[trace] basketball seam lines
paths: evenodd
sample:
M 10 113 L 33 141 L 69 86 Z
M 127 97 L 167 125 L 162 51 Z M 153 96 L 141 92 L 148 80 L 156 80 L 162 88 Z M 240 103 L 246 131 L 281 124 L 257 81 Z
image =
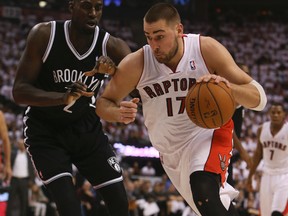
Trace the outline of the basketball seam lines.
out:
M 217 102 L 216 98 L 209 87 L 209 83 L 211 82 L 208 82 L 206 83 L 207 89 L 210 93 L 213 98 L 216 105 L 217 105 L 218 111 L 220 113 L 221 119 L 221 125 L 223 125 L 224 121 L 223 120 L 223 116 L 219 106 Z M 221 87 L 218 83 L 217 85 L 223 89 L 222 86 Z M 215 84 L 213 83 L 212 83 L 213 85 Z

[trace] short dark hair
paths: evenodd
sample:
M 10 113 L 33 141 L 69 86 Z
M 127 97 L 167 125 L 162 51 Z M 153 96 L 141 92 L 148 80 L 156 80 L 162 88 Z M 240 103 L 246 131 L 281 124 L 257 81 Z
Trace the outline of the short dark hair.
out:
M 144 17 L 144 21 L 148 23 L 152 23 L 158 21 L 162 19 L 166 21 L 168 23 L 177 22 L 181 22 L 180 16 L 176 8 L 172 5 L 168 3 L 158 3 L 154 5 L 147 11 L 147 12 Z
M 285 113 L 286 111 L 283 103 L 277 102 L 272 102 L 269 109 L 270 111 L 272 107 L 275 106 L 280 106 Z

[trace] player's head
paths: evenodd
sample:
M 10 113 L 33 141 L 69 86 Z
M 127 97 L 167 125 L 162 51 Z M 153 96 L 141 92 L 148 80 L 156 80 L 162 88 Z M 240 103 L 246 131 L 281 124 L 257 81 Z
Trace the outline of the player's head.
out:
M 71 17 L 73 27 L 77 28 L 80 31 L 85 33 L 90 33 L 94 32 L 96 25 L 98 25 L 102 15 L 103 4 L 103 0 L 69 0 L 69 9 L 72 15 L 72 19 Z
M 158 3 L 151 7 L 147 12 L 144 17 L 144 32 L 148 43 L 151 47 L 157 60 L 162 63 L 166 63 L 170 62 L 172 58 L 176 55 L 179 48 L 179 43 L 182 43 L 183 29 L 183 25 L 181 24 L 181 20 L 178 12 L 176 8 L 170 4 L 166 3 Z
M 284 104 L 278 103 L 273 103 L 270 108 L 269 110 L 269 114 L 271 122 L 274 124 L 281 124 L 285 121 L 286 115 L 285 109 L 283 105 Z

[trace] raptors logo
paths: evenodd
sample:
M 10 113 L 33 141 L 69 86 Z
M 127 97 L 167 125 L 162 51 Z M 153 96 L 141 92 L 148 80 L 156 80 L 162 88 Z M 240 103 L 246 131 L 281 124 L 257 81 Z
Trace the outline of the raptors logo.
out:
M 110 166 L 115 170 L 120 173 L 121 171 L 120 165 L 119 164 L 116 158 L 117 157 L 110 157 L 107 161 Z
M 226 164 L 226 155 L 224 155 L 223 159 L 222 156 L 219 154 L 218 154 L 220 162 L 220 166 L 222 171 L 225 171 L 227 167 Z

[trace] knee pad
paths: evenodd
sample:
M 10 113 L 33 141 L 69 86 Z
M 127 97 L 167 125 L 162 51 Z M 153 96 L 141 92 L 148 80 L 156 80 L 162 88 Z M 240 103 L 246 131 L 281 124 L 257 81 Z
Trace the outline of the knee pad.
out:
M 190 183 L 194 202 L 199 211 L 202 215 L 209 216 L 224 216 L 229 215 L 228 211 L 224 206 L 221 201 L 219 193 L 221 183 L 221 179 L 219 175 L 213 173 L 202 171 L 196 171 L 190 175 Z
M 218 196 L 220 200 L 219 194 L 220 184 L 220 180 L 218 175 L 212 173 L 201 171 L 197 171 L 193 173 L 192 173 L 190 177 L 190 184 L 192 189 L 194 201 L 198 201 L 203 203 L 204 205 L 207 201 L 207 199 L 209 200 L 213 199 L 215 200 Z
M 283 214 L 281 212 L 277 211 L 273 211 L 271 215 L 272 216 L 283 216 Z

